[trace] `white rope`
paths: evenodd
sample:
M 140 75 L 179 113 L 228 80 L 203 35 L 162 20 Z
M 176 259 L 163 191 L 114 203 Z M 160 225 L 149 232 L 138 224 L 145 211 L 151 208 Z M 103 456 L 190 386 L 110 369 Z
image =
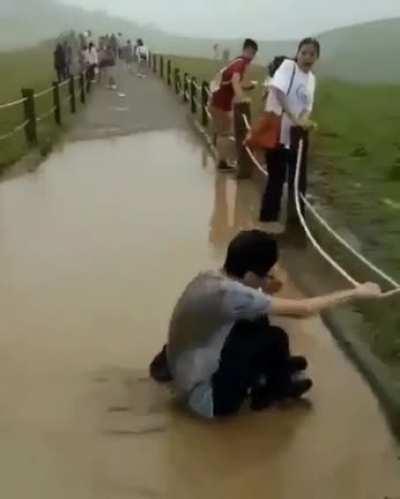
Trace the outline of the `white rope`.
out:
M 249 156 L 257 168 L 264 176 L 268 177 L 268 172 L 266 171 L 258 160 L 249 146 L 245 146 L 246 151 Z M 248 118 L 246 114 L 242 113 L 243 120 L 248 131 L 252 128 L 251 127 Z
M 248 131 L 251 129 L 251 128 L 248 118 L 246 114 L 242 113 L 242 116 L 246 127 Z
M 305 197 L 299 191 L 300 164 L 304 146 L 302 141 L 298 153 L 296 169 L 295 195 L 296 207 L 300 221 L 308 237 L 315 248 L 335 269 L 353 285 L 357 285 L 357 282 L 334 260 L 325 252 L 315 239 L 306 223 L 300 208 L 300 198 L 318 221 L 330 234 L 348 250 L 369 268 L 390 284 L 396 288 L 383 296 L 391 296 L 400 292 L 400 284 L 393 279 L 358 252 L 326 222 Z M 250 148 L 246 146 L 246 150 L 257 168 L 266 175 L 268 175 L 259 163 L 253 154 Z M 246 115 L 242 114 L 247 130 L 250 130 L 250 124 Z
M 65 81 L 61 83 L 57 86 L 59 86 L 59 88 L 63 88 L 65 86 L 69 84 L 69 80 L 65 80 Z
M 264 176 L 268 178 L 268 173 L 263 167 L 259 161 L 258 161 L 253 152 L 250 148 L 249 146 L 245 146 L 245 149 L 247 153 L 257 168 Z
M 370 269 L 378 275 L 384 280 L 393 286 L 397 289 L 400 289 L 400 284 L 393 279 L 367 259 L 354 248 L 341 236 L 330 226 L 326 220 L 322 218 L 322 217 L 304 196 L 300 194 L 302 200 L 313 215 L 322 226 L 339 242 L 350 252 Z
M 305 220 L 301 209 L 300 202 L 299 192 L 300 172 L 301 163 L 303 154 L 304 144 L 302 139 L 299 145 L 297 156 L 296 166 L 295 183 L 294 190 L 295 188 L 295 203 L 298 216 L 301 224 L 308 238 L 314 247 L 327 262 L 351 284 L 355 287 L 360 284 L 348 274 L 318 243 L 311 232 Z
M 56 108 L 54 105 L 50 110 L 49 112 L 45 113 L 38 117 L 36 118 L 37 122 L 40 122 L 44 120 L 52 115 L 56 109 Z
M 52 92 L 53 92 L 53 86 L 35 94 L 34 95 L 35 98 L 39 98 L 48 94 Z
M 26 127 L 30 120 L 26 120 L 21 124 L 16 127 L 10 132 L 1 136 L 0 137 L 0 141 L 6 140 L 15 134 L 22 130 Z
M 0 109 L 4 109 L 12 107 L 23 103 L 28 100 L 27 99 L 26 97 L 15 101 L 3 104 L 0 105 Z
M 213 117 L 209 110 L 207 106 L 204 108 L 207 115 L 210 121 L 213 121 Z
M 197 82 L 192 79 L 191 82 L 195 88 L 199 91 L 201 91 L 201 86 L 197 84 Z

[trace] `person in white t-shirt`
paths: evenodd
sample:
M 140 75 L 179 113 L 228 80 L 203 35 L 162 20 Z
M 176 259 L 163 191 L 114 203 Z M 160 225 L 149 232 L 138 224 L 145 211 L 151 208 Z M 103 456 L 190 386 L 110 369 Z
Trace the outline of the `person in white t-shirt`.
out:
M 138 39 L 136 47 L 136 53 L 135 53 L 137 61 L 138 67 L 138 71 L 137 76 L 144 79 L 147 75 L 147 70 L 149 63 L 149 52 L 148 48 L 144 44 L 143 39 Z
M 281 400 L 300 397 L 310 390 L 312 383 L 310 379 L 298 377 L 298 372 L 306 370 L 307 364 L 306 358 L 290 356 L 288 335 L 282 329 L 269 325 L 269 314 L 276 316 L 305 317 L 355 299 L 379 298 L 382 294 L 379 286 L 369 283 L 347 290 L 316 298 L 293 300 L 273 296 L 280 287 L 274 275 L 278 258 L 277 242 L 264 232 L 257 230 L 240 232 L 230 243 L 223 270 L 202 272 L 188 284 L 176 305 L 169 326 L 168 343 L 152 363 L 150 369 L 151 377 L 160 382 L 173 381 L 179 399 L 194 413 L 205 418 L 212 418 L 236 414 L 248 397 L 252 410 L 262 410 Z
M 283 186 L 287 177 L 289 184 L 289 198 L 288 213 L 289 221 L 296 217 L 293 192 L 297 152 L 300 139 L 304 141 L 303 157 L 301 165 L 300 184 L 300 190 L 305 196 L 308 149 L 308 131 L 314 127 L 314 123 L 309 119 L 313 110 L 316 85 L 316 78 L 312 71 L 314 65 L 320 56 L 320 44 L 316 39 L 306 38 L 300 42 L 295 60 L 286 59 L 276 72 L 272 80 L 265 108 L 266 112 L 272 112 L 282 118 L 280 145 L 277 149 L 267 150 L 267 162 L 269 178 L 265 193 L 263 197 L 260 219 L 265 222 L 275 222 L 279 219 Z

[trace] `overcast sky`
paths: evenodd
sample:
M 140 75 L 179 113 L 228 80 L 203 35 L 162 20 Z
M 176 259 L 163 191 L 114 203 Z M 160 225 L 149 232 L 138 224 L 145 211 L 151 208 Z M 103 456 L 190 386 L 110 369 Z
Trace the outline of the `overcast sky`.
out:
M 261 39 L 296 38 L 305 34 L 315 33 L 335 27 L 382 18 L 400 16 L 400 0 L 59 0 L 67 3 L 81 6 L 91 9 L 102 9 L 114 14 L 145 23 L 152 23 L 165 30 L 176 33 L 195 36 L 230 37 L 245 36 L 250 34 Z

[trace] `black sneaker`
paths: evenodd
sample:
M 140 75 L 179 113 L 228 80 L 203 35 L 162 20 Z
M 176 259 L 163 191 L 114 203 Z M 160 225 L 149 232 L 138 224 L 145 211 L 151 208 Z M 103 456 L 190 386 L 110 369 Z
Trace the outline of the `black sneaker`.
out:
M 217 167 L 219 171 L 226 172 L 230 172 L 234 171 L 234 168 L 227 163 L 227 162 L 222 160 L 222 161 L 219 162 Z
M 171 373 L 169 369 L 167 358 L 167 346 L 165 345 L 162 350 L 154 359 L 150 365 L 149 369 L 151 378 L 160 383 L 167 383 L 173 380 Z
M 287 387 L 285 395 L 286 395 L 286 398 L 291 398 L 298 399 L 300 398 L 313 387 L 313 383 L 311 379 L 301 379 L 303 380 L 298 380 L 292 381 L 288 387 Z
M 261 411 L 266 409 L 272 406 L 278 399 L 274 396 L 269 387 L 265 386 L 261 387 L 253 388 L 250 397 L 250 408 L 254 411 Z
M 291 356 L 288 362 L 288 367 L 290 374 L 295 374 L 301 371 L 303 371 L 307 369 L 308 365 L 308 363 L 305 357 L 301 356 Z

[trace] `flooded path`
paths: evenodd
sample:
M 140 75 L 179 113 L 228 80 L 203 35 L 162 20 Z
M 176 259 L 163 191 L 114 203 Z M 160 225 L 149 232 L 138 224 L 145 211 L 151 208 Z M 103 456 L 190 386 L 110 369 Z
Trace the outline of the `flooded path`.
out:
M 169 402 L 169 394 L 149 383 L 145 367 L 163 343 L 171 310 L 183 286 L 197 271 L 221 264 L 227 242 L 238 229 L 253 226 L 258 209 L 252 183 L 242 182 L 239 189 L 231 178 L 215 176 L 212 162 L 192 132 L 175 122 L 160 129 L 121 137 L 67 143 L 63 149 L 55 152 L 36 173 L 0 184 L 1 333 L 0 338 L 0 495 L 8 499 L 134 499 L 161 498 L 176 499 L 265 498 L 278 499 L 379 499 L 400 496 L 400 469 L 397 457 L 398 450 L 371 390 L 340 352 L 319 319 L 299 322 L 286 321 L 296 351 L 307 354 L 316 386 L 311 395 L 311 405 L 281 408 L 260 414 L 246 413 L 223 423 L 205 424 L 183 413 Z M 296 294 L 290 283 L 286 292 Z

